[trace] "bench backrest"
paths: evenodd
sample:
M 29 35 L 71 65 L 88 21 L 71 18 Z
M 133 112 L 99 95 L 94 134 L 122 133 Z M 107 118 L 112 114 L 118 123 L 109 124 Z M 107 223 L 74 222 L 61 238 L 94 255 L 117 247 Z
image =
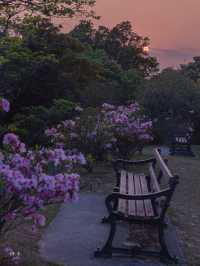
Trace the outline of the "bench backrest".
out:
M 160 188 L 161 178 L 163 181 L 163 176 L 164 178 L 165 184 L 168 185 L 170 180 L 174 177 L 171 171 L 168 167 L 167 162 L 167 160 L 163 158 L 161 154 L 159 149 L 155 149 L 154 152 L 154 159 L 153 161 L 149 163 L 149 174 L 151 178 L 152 182 L 152 188 L 154 192 L 158 192 L 161 190 Z
M 169 178 L 167 179 L 173 178 L 173 174 L 172 174 L 170 169 L 168 168 L 167 164 L 167 160 L 163 158 L 159 149 L 155 149 L 154 151 L 154 155 L 156 160 L 157 165 L 160 169 L 161 170 L 163 175 L 167 178 Z
M 178 183 L 178 179 L 179 179 L 177 175 L 173 175 L 167 164 L 167 160 L 163 158 L 159 149 L 155 149 L 154 151 L 154 155 L 155 161 L 149 164 L 149 172 L 151 183 L 150 185 L 153 192 L 160 192 L 164 189 L 169 189 L 169 192 L 165 198 L 163 200 L 162 198 L 158 199 L 155 205 L 157 209 L 158 215 L 164 217 L 166 211 L 168 207 L 176 187 Z M 163 176 L 165 181 L 166 182 L 162 182 L 165 184 L 165 188 L 161 188 L 161 183 Z

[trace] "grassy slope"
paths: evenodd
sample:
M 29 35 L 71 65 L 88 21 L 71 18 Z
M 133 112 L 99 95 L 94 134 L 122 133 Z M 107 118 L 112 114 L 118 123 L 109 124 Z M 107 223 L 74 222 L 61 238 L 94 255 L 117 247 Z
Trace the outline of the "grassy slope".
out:
M 169 166 L 173 173 L 180 175 L 180 182 L 174 195 L 171 206 L 170 210 L 170 214 L 173 222 L 177 227 L 178 235 L 186 257 L 189 266 L 200 266 L 200 228 L 199 224 L 200 220 L 200 146 L 194 146 L 193 149 L 196 157 L 169 156 Z M 145 149 L 144 156 L 151 155 L 152 147 Z
M 25 224 L 20 226 L 15 230 L 9 233 L 6 237 L 6 243 L 14 249 L 14 250 L 19 251 L 22 255 L 23 260 L 24 261 L 20 262 L 20 266 L 60 266 L 58 265 L 53 263 L 49 263 L 42 260 L 39 255 L 38 248 L 38 243 L 42 235 L 44 228 L 39 229 L 36 233 L 31 231 L 31 225 L 28 223 Z M 59 205 L 52 205 L 45 210 L 46 216 L 48 217 L 46 227 L 51 222 L 56 215 L 59 209 Z M 4 265 L 2 266 L 6 266 L 8 265 Z M 4 244 L 5 246 L 5 241 Z
M 195 158 L 177 157 L 170 157 L 170 164 L 173 169 L 180 177 L 180 183 L 179 185 L 173 201 L 174 201 L 172 212 L 172 218 L 174 222 L 177 226 L 182 243 L 189 265 L 194 266 L 200 265 L 200 228 L 199 224 L 200 220 L 200 148 L 194 146 L 194 149 L 196 156 Z

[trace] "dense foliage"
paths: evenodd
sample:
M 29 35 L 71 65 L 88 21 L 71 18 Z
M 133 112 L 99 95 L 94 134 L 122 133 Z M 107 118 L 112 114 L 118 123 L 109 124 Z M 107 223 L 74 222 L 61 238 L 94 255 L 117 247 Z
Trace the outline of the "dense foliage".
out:
M 1 211 L 0 218 L 0 233 L 2 234 L 16 226 L 16 223 L 22 222 L 22 218 L 26 218 L 32 219 L 35 225 L 45 225 L 45 217 L 41 214 L 41 210 L 47 205 L 59 202 L 66 201 L 77 198 L 77 194 L 79 190 L 79 174 L 77 173 L 78 165 L 85 165 L 85 158 L 80 152 L 71 150 L 64 150 L 60 148 L 48 148 L 42 147 L 39 149 L 28 149 L 24 143 L 20 141 L 19 137 L 12 133 L 6 133 L 3 138 L 3 148 L 0 154 L 0 207 Z M 0 106 L 1 110 L 8 112 L 10 108 L 9 102 L 5 99 L 0 99 Z
M 78 113 L 75 110 L 76 105 L 70 101 L 62 99 L 57 99 L 59 100 L 54 100 L 50 108 L 42 106 L 33 106 L 27 107 L 22 109 L 22 112 L 15 115 L 14 116 L 8 128 L 10 130 L 21 136 L 26 143 L 30 146 L 34 146 L 34 144 L 43 145 L 47 144 L 47 140 L 44 134 L 44 129 L 48 127 L 53 126 L 59 122 L 66 119 L 69 119 Z
M 193 62 L 189 63 L 185 65 L 181 65 L 181 73 L 186 76 L 190 78 L 194 81 L 196 82 L 200 82 L 200 56 L 198 56 L 193 58 Z
M 198 141 L 199 121 L 200 114 L 199 107 L 199 58 L 195 57 L 194 62 L 187 65 L 182 65 L 180 70 L 167 69 L 157 75 L 157 61 L 145 52 L 144 47 L 149 44 L 149 39 L 142 37 L 135 33 L 129 22 L 123 22 L 110 29 L 103 26 L 95 27 L 91 21 L 82 20 L 69 34 L 62 33 L 59 27 L 54 26 L 46 16 L 40 16 L 30 17 L 26 16 L 16 29 L 17 35 L 0 37 L 0 94 L 10 100 L 12 105 L 12 110 L 7 116 L 2 115 L 1 120 L 5 124 L 0 129 L 1 135 L 10 130 L 19 133 L 23 140 L 32 145 L 44 143 L 46 140 L 43 134 L 44 129 L 69 118 L 70 119 L 75 115 L 70 106 L 74 103 L 79 103 L 85 107 L 97 108 L 105 102 L 116 105 L 121 105 L 136 100 L 140 102 L 146 113 L 154 122 L 157 118 L 158 123 L 154 123 L 155 140 L 165 141 L 162 136 L 168 127 L 172 127 L 180 114 L 186 120 L 192 120 L 195 130 L 194 135 Z M 170 123 L 163 122 L 170 117 Z
M 140 98 L 145 109 L 154 123 L 154 134 L 157 140 L 165 143 L 169 141 L 170 137 L 173 133 L 173 130 L 175 130 L 180 126 L 186 126 L 190 125 L 196 128 L 196 124 L 200 122 L 194 118 L 199 114 L 200 108 L 199 109 L 200 99 L 200 89 L 189 77 L 185 76 L 179 71 L 171 69 L 166 69 L 158 75 L 150 80 L 146 81 L 140 92 Z
M 5 35 L 6 34 L 16 32 L 18 28 L 23 22 L 24 18 L 36 17 L 38 16 L 46 18 L 50 18 L 54 16 L 59 17 L 67 17 L 71 18 L 77 15 L 83 15 L 89 17 L 95 17 L 95 12 L 90 8 L 93 7 L 95 3 L 95 0 L 48 0 L 50 1 L 42 0 L 27 0 L 29 1 L 23 0 L 0 0 L 0 32 Z
M 105 47 L 94 47 L 94 45 L 84 42 L 73 34 L 78 34 L 77 26 L 71 33 L 67 34 L 61 33 L 59 28 L 53 25 L 48 18 L 37 17 L 26 17 L 17 29 L 18 34 L 15 36 L 0 37 L 0 94 L 9 99 L 12 105 L 12 109 L 8 116 L 3 115 L 4 126 L 0 129 L 1 135 L 10 130 L 19 134 L 27 143 L 32 145 L 44 143 L 45 139 L 42 133 L 44 129 L 62 120 L 70 118 L 73 112 L 68 109 L 68 102 L 77 102 L 86 107 L 91 106 L 96 108 L 105 102 L 113 104 L 123 104 L 136 98 L 138 86 L 144 81 L 145 72 L 141 71 L 153 59 L 142 52 L 144 43 L 144 39 L 138 36 L 138 40 L 132 41 L 131 37 L 138 35 L 132 31 L 129 23 L 125 22 L 116 26 L 117 29 L 121 27 L 119 39 L 121 43 L 125 34 L 131 40 L 126 44 L 133 50 L 138 63 L 133 64 L 134 59 L 131 64 L 125 69 L 122 63 L 115 58 L 111 56 Z M 154 72 L 156 66 L 156 62 L 150 72 Z M 124 44 L 120 44 L 121 50 Z
M 93 47 L 94 50 L 100 49 L 105 51 L 108 56 L 112 59 L 116 61 L 122 68 L 122 69 L 126 71 L 130 69 L 136 69 L 145 76 L 149 76 L 150 75 L 158 70 L 158 64 L 155 58 L 152 57 L 145 52 L 144 47 L 149 46 L 149 38 L 143 38 L 133 31 L 132 25 L 129 21 L 125 21 L 117 25 L 110 30 L 106 26 L 101 26 L 97 29 L 95 29 L 93 23 L 90 21 L 81 21 L 81 23 L 72 30 L 71 35 L 79 40 L 83 43 L 85 43 Z
M 135 54 L 140 59 L 141 63 L 125 70 L 122 66 L 103 49 L 97 49 L 83 43 L 69 34 L 60 33 L 58 28 L 52 25 L 47 19 L 37 17 L 30 19 L 25 19 L 23 26 L 19 28 L 20 37 L 12 37 L 0 38 L 0 51 L 1 55 L 0 60 L 0 82 L 1 94 L 9 98 L 12 104 L 14 113 L 21 111 L 22 107 L 27 107 L 35 105 L 49 106 L 55 98 L 64 98 L 73 101 L 80 102 L 84 105 L 97 106 L 104 102 L 121 103 L 132 99 L 135 95 L 137 87 L 143 80 L 143 72 L 139 69 L 145 67 L 145 60 L 142 64 L 143 57 L 141 53 L 142 45 Z
M 46 135 L 51 138 L 51 142 L 56 147 L 68 149 L 77 149 L 84 153 L 89 160 L 100 160 L 107 159 L 109 155 L 127 158 L 137 149 L 141 150 L 144 144 L 149 143 L 152 139 L 151 132 L 152 122 L 140 115 L 140 109 L 138 104 L 130 104 L 126 106 L 115 106 L 104 103 L 101 108 L 81 110 L 81 114 L 73 120 L 66 120 L 54 127 L 50 128 L 45 131 Z

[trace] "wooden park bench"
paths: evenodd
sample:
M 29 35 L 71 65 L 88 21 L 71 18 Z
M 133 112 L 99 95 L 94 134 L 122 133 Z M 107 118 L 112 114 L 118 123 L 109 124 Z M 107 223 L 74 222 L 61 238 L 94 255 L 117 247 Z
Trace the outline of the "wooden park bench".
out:
M 109 216 L 103 219 L 103 222 L 110 223 L 110 233 L 106 242 L 106 243 L 102 249 L 95 252 L 95 257 L 112 257 L 113 254 L 125 254 L 133 256 L 139 254 L 160 256 L 161 258 L 165 258 L 169 260 L 174 260 L 174 258 L 169 254 L 164 236 L 164 230 L 166 226 L 165 218 L 167 210 L 171 202 L 172 197 L 179 180 L 178 176 L 172 174 L 163 158 L 162 157 L 159 150 L 155 149 L 155 156 L 156 157 L 141 161 L 134 161 L 118 160 L 114 162 L 114 169 L 116 173 L 117 181 L 117 186 L 111 194 L 107 197 L 105 201 Z M 124 221 L 130 224 L 155 225 L 158 230 L 159 241 L 161 248 L 159 251 L 144 250 L 138 246 L 127 248 L 113 247 L 113 242 L 117 227 L 117 221 Z M 137 174 L 129 170 L 130 166 L 138 167 L 139 166 L 147 166 L 147 173 Z M 163 180 L 168 181 L 164 184 Z
M 192 140 L 192 136 L 191 131 L 187 130 L 177 130 L 173 135 L 171 143 L 170 152 L 171 155 L 178 155 L 193 156 L 193 153 L 191 148 Z

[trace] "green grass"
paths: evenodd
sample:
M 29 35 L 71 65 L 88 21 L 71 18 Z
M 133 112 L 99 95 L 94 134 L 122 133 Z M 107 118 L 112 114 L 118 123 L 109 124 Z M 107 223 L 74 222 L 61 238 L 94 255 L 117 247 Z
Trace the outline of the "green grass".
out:
M 199 251 L 200 243 L 200 186 L 200 147 L 195 146 L 193 149 L 196 155 L 194 158 L 178 157 L 170 157 L 170 164 L 174 172 L 180 176 L 180 183 L 178 187 L 173 200 L 172 217 L 173 221 L 177 226 L 178 232 L 181 240 L 181 244 L 185 252 L 187 259 L 189 265 L 194 266 L 200 265 L 200 255 Z
M 32 232 L 30 223 L 25 223 L 17 228 L 17 229 L 13 231 L 8 233 L 6 236 L 6 241 L 3 241 L 3 245 L 7 244 L 13 248 L 14 250 L 19 251 L 22 255 L 22 262 L 20 262 L 20 266 L 60 266 L 60 265 L 52 263 L 47 262 L 42 260 L 39 254 L 39 247 L 38 243 L 41 238 L 45 228 L 42 228 L 38 229 L 36 233 Z M 59 205 L 54 205 L 50 206 L 44 211 L 47 218 L 47 222 L 46 227 L 53 220 L 57 213 L 59 209 Z M 4 266 L 8 266 L 6 265 L 1 265 Z

